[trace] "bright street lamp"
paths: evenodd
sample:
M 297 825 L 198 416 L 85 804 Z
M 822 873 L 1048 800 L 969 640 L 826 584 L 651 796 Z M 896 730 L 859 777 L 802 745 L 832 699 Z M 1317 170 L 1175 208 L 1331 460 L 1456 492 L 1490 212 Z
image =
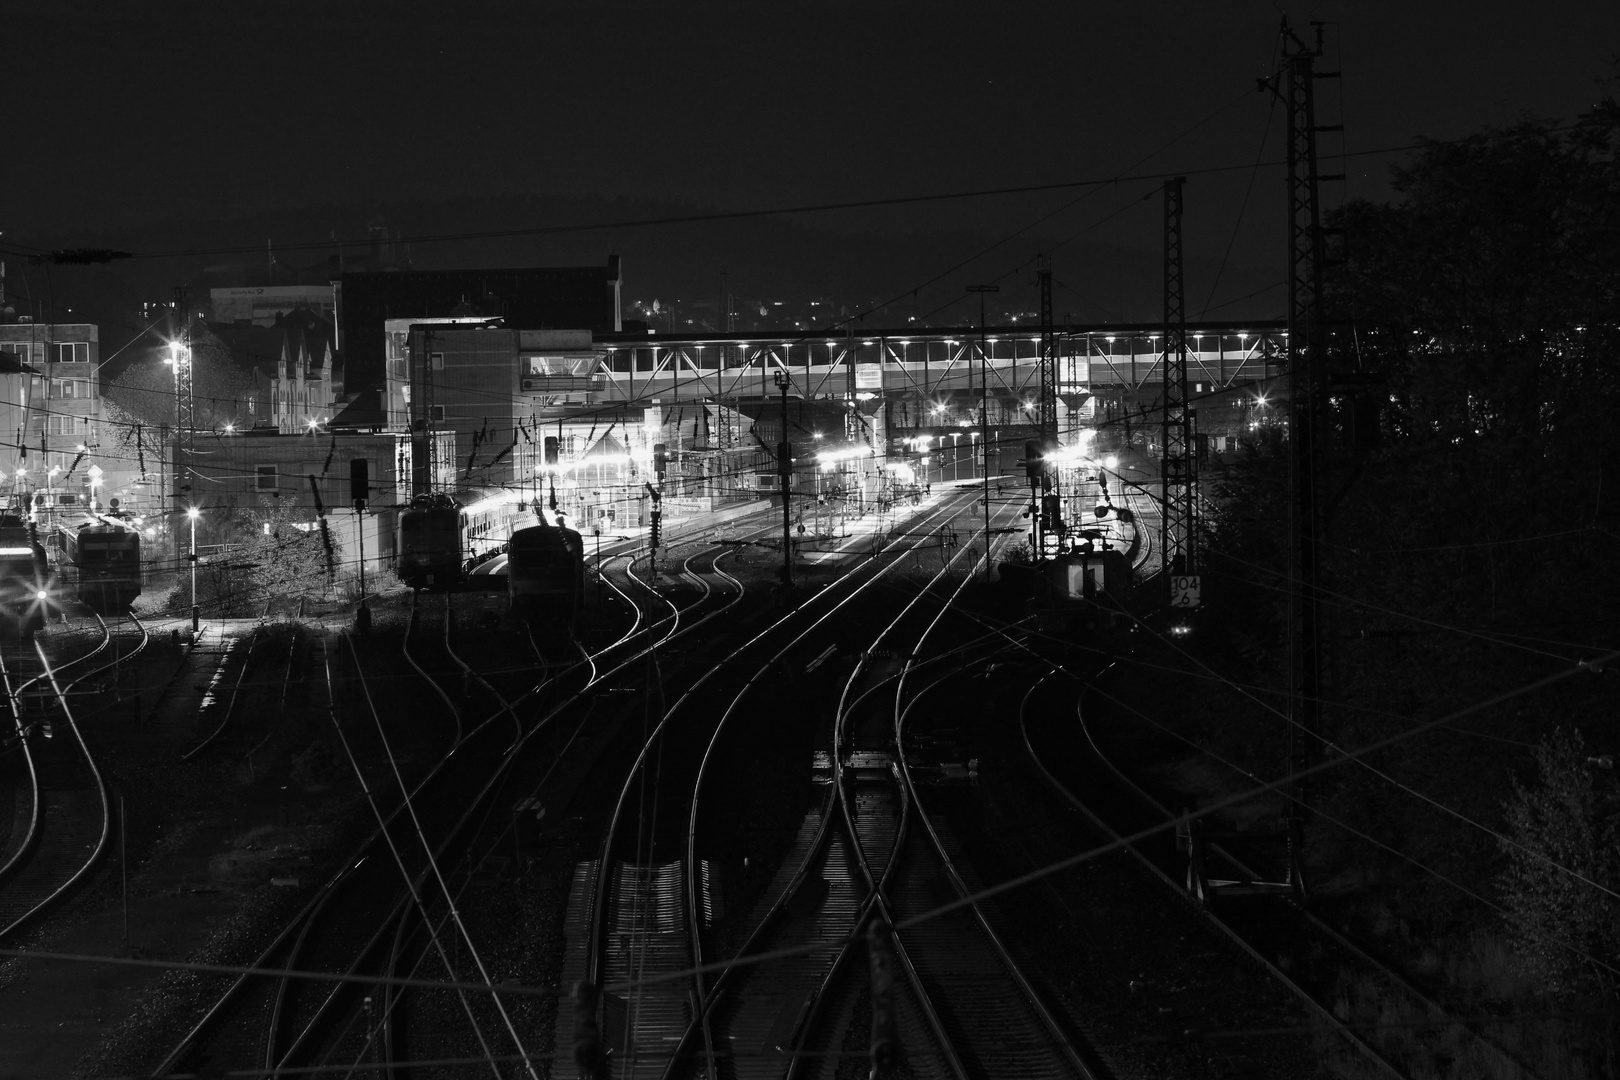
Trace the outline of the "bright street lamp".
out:
M 201 511 L 195 506 L 188 508 L 187 513 L 190 523 L 190 546 L 189 561 L 191 565 L 191 599 L 192 627 L 194 636 L 199 630 L 200 626 L 200 614 L 197 599 L 196 582 L 197 562 L 196 539 L 196 524 Z

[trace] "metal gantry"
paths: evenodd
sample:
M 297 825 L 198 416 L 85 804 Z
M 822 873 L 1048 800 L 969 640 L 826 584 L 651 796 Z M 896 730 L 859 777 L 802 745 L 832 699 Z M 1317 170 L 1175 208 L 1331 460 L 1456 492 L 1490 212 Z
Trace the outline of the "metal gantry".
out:
M 1160 528 L 1161 562 L 1167 577 L 1197 573 L 1194 528 L 1196 464 L 1192 433 L 1193 414 L 1188 395 L 1187 368 L 1187 342 L 1183 280 L 1182 234 L 1183 192 L 1185 177 L 1173 177 L 1164 182 L 1164 342 L 1162 412 L 1162 457 L 1163 509 Z

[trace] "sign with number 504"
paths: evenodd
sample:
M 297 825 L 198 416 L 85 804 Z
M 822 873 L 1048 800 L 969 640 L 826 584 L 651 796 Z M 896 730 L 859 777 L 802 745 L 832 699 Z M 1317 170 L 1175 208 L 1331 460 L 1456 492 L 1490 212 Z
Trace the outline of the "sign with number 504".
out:
M 1170 577 L 1170 606 L 1178 608 L 1189 608 L 1201 606 L 1201 577 L 1197 575 L 1178 575 Z

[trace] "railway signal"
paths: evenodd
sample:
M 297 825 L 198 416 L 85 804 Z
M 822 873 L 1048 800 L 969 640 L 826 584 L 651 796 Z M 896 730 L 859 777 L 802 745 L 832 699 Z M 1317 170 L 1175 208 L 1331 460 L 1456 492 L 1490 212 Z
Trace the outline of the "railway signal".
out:
M 663 443 L 656 443 L 653 447 L 653 461 L 655 476 L 661 480 L 666 475 L 668 458 L 667 445 Z
M 869 923 L 867 931 L 872 1009 L 872 1031 L 870 1045 L 870 1057 L 875 1075 L 890 1069 L 898 1062 L 899 1046 L 894 1007 L 894 978 L 895 964 L 893 927 L 880 917 Z
M 651 499 L 652 503 L 650 515 L 650 548 L 655 559 L 657 549 L 660 544 L 661 518 L 662 514 L 661 505 L 661 493 L 650 484 L 643 484 Z
M 362 458 L 351 459 L 350 468 L 350 475 L 351 499 L 354 509 L 361 511 L 365 510 L 369 497 L 369 465 L 367 460 Z

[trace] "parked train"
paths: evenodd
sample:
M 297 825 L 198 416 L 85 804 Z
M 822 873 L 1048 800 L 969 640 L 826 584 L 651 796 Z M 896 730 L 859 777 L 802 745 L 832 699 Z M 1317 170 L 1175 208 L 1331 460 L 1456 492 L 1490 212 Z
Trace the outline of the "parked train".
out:
M 458 587 L 467 568 L 503 549 L 513 530 L 531 519 L 528 507 L 514 491 L 463 491 L 454 496 L 439 494 L 417 496 L 400 514 L 400 535 L 396 567 L 400 578 L 412 587 L 442 591 Z
M 114 498 L 111 511 L 101 512 L 78 492 L 49 488 L 34 491 L 27 504 L 37 539 L 46 547 L 65 593 L 76 597 L 100 615 L 123 615 L 142 590 L 141 557 L 141 535 L 137 527 L 118 510 L 118 501 Z
M 538 523 L 512 532 L 508 548 L 507 573 L 511 611 L 514 617 L 545 628 L 573 628 L 583 601 L 584 565 L 584 547 L 581 534 L 573 529 L 543 519 Z
M 59 552 L 58 564 L 65 586 L 75 591 L 79 600 L 101 615 L 124 615 L 142 590 L 140 531 L 132 525 L 112 515 L 86 515 L 78 520 L 59 521 L 51 538 Z
M 36 527 L 20 511 L 12 509 L 0 513 L 0 625 L 16 630 L 25 640 L 42 626 L 54 607 L 55 589 L 44 547 L 38 540 Z

